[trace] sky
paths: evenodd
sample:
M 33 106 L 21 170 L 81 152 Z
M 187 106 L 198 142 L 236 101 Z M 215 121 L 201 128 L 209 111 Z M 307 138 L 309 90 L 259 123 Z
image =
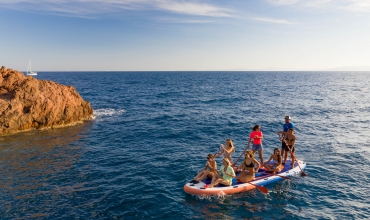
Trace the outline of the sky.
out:
M 370 0 L 0 0 L 0 65 L 26 72 L 29 61 L 32 61 L 32 71 L 296 71 L 353 70 L 370 71 Z

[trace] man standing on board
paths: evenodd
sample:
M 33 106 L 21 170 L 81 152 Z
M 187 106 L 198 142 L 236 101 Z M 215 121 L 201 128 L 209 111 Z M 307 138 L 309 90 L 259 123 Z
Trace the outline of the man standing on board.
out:
M 288 129 L 293 128 L 294 128 L 293 122 L 292 124 L 290 121 L 291 117 L 289 116 L 285 116 L 285 124 L 283 126 L 283 131 L 277 131 L 277 135 L 278 133 L 280 138 L 280 134 L 282 135 L 280 140 L 282 141 L 282 146 L 281 153 L 282 151 L 282 156 L 284 159 L 282 164 L 285 165 L 287 158 L 289 150 L 289 149 L 284 140 L 287 133 Z

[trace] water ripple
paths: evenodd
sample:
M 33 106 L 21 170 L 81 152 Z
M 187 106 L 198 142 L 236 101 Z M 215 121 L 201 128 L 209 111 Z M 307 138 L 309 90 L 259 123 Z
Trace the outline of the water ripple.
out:
M 370 118 L 370 104 L 368 73 L 291 72 L 118 72 L 104 73 L 40 73 L 38 77 L 73 86 L 93 105 L 95 120 L 71 127 L 24 133 L 0 137 L 0 219 L 146 219 L 150 218 L 167 219 L 330 219 L 370 219 L 369 191 L 370 171 L 370 136 L 367 131 Z M 236 147 L 234 158 L 238 157 L 246 145 L 249 132 L 254 124 L 260 124 L 264 133 L 264 157 L 268 156 L 274 148 L 281 146 L 275 131 L 280 130 L 286 113 L 291 115 L 296 127 L 297 141 L 297 158 L 307 161 L 307 177 L 295 176 L 289 181 L 283 181 L 268 185 L 269 194 L 265 195 L 256 190 L 235 195 L 223 195 L 212 197 L 199 197 L 185 194 L 182 186 L 203 167 L 207 153 L 214 153 L 227 138 L 232 138 Z

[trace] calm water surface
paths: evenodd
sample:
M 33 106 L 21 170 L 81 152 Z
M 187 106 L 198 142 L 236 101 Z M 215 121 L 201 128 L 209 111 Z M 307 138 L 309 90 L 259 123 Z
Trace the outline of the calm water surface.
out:
M 29 132 L 0 137 L 0 219 L 146 219 L 151 218 L 172 219 L 370 219 L 370 135 L 369 131 L 370 117 L 370 72 L 61 72 L 44 72 L 35 77 L 74 86 L 84 99 L 90 101 L 95 111 L 95 119 L 76 126 L 51 130 Z M 246 145 L 249 132 L 254 124 L 260 124 L 264 135 L 264 155 L 266 159 L 280 143 L 275 132 L 282 129 L 285 115 L 290 115 L 296 128 L 297 144 L 297 157 L 307 162 L 306 177 L 297 176 L 268 186 L 269 194 L 265 195 L 256 190 L 231 196 L 204 198 L 186 194 L 182 187 L 203 167 L 207 153 L 214 153 L 220 144 L 230 137 L 237 148 L 233 157 L 237 158 Z

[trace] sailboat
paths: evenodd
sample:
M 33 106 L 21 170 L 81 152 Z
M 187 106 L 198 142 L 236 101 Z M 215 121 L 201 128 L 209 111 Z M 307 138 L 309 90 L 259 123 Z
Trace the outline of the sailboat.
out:
M 27 71 L 27 75 L 37 75 L 37 72 L 33 72 L 31 69 L 31 62 L 30 60 Z

